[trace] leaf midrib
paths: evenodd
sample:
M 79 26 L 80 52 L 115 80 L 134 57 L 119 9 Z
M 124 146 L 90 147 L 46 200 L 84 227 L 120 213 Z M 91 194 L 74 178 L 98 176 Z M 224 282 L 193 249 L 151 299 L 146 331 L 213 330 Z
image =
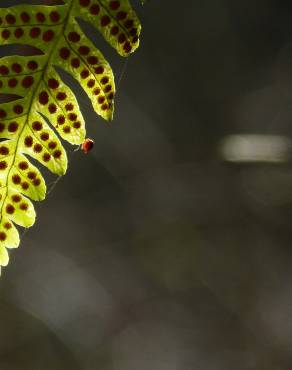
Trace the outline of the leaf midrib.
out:
M 23 28 L 30 27 L 28 28 L 35 27 L 51 27 L 53 28 L 60 25 L 64 23 L 65 22 L 57 22 L 59 23 L 49 24 L 43 23 L 29 24 L 21 25 L 21 28 Z M 1 26 L 0 29 L 15 28 L 20 28 L 20 25 L 9 25 L 5 26 Z

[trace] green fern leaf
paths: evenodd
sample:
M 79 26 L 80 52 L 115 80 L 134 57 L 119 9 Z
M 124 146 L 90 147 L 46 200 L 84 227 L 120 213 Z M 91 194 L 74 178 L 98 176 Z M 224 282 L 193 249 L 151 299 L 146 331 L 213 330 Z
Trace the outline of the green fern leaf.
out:
M 56 67 L 63 69 L 73 76 L 81 85 L 90 99 L 95 112 L 106 120 L 112 120 L 114 108 L 115 85 L 112 69 L 102 54 L 83 33 L 76 19 L 80 18 L 90 23 L 99 30 L 107 42 L 122 56 L 126 57 L 138 47 L 141 25 L 128 0 L 64 0 L 62 5 L 19 5 L 7 8 L 0 8 L 0 40 L 2 45 L 22 44 L 33 46 L 41 51 L 36 56 L 7 56 L 0 59 L 0 94 L 17 95 L 17 99 L 8 103 L 0 103 L 0 266 L 7 266 L 9 259 L 7 249 L 19 247 L 19 236 L 15 224 L 26 228 L 33 225 L 36 217 L 33 205 L 30 200 L 39 201 L 46 197 L 46 184 L 38 168 L 33 165 L 28 158 L 32 157 L 57 175 L 65 174 L 67 167 L 67 157 L 60 138 L 76 145 L 83 143 L 85 136 L 85 124 L 75 96 L 68 86 L 64 83 L 57 72 Z

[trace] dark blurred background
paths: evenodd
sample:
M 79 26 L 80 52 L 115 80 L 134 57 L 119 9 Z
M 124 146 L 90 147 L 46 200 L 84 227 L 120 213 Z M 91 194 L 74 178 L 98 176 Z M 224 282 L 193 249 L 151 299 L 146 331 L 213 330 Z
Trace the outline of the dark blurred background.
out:
M 291 154 L 292 122 L 292 6 L 290 2 L 274 0 L 215 0 L 173 1 L 151 0 L 142 8 L 138 0 L 133 2 L 143 24 L 141 47 L 125 64 L 92 28 L 82 25 L 111 62 L 119 82 L 115 120 L 109 125 L 95 115 L 87 98 L 74 83 L 87 124 L 89 136 L 97 143 L 89 155 L 71 150 L 69 172 L 57 184 L 41 207 L 37 206 L 38 218 L 36 224 L 23 238 L 19 250 L 12 253 L 9 267 L 3 270 L 0 285 L 0 370 L 292 370 L 292 227 L 292 177 Z M 13 1 L 1 1 L 7 5 Z

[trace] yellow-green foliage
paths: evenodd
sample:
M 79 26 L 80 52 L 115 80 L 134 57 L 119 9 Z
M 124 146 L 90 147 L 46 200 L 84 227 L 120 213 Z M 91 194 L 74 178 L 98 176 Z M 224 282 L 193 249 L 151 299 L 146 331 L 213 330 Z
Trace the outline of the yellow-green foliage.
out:
M 7 266 L 9 259 L 7 248 L 16 248 L 19 244 L 19 234 L 14 224 L 29 228 L 35 221 L 35 210 L 29 198 L 35 201 L 44 200 L 46 193 L 46 184 L 40 172 L 30 161 L 29 157 L 33 157 L 55 174 L 63 175 L 67 168 L 67 157 L 60 138 L 76 145 L 81 144 L 85 138 L 85 124 L 75 96 L 68 86 L 60 79 L 55 67 L 61 68 L 77 79 L 89 97 L 96 113 L 107 120 L 113 119 L 115 87 L 112 69 L 102 54 L 83 33 L 76 20 L 77 17 L 89 22 L 98 29 L 106 40 L 122 56 L 126 57 L 138 47 L 141 25 L 128 0 L 63 0 L 63 4 L 50 6 L 25 4 L 7 8 L 0 8 L 0 45 L 17 44 L 29 45 L 39 49 L 38 55 L 28 56 L 7 56 L 0 59 L 0 93 L 18 95 L 18 99 L 11 102 L 0 104 L 0 198 L 0 266 Z

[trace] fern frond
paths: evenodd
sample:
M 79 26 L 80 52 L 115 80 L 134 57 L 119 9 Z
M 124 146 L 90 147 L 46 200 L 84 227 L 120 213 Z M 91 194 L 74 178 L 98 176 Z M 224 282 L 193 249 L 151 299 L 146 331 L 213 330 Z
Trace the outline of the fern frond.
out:
M 0 94 L 17 95 L 17 100 L 0 104 L 0 179 L 0 266 L 7 266 L 9 259 L 7 248 L 17 248 L 19 244 L 19 235 L 15 225 L 29 227 L 33 225 L 36 217 L 33 205 L 30 200 L 39 201 L 46 197 L 46 182 L 38 169 L 28 158 L 32 157 L 57 175 L 65 174 L 67 167 L 67 157 L 60 138 L 76 145 L 81 144 L 85 138 L 85 124 L 74 93 L 62 80 L 57 72 L 56 67 L 63 69 L 78 81 L 90 99 L 95 112 L 106 120 L 111 120 L 113 116 L 115 88 L 114 77 L 111 67 L 102 54 L 85 35 L 79 26 L 77 17 L 89 22 L 99 30 L 107 42 L 122 56 L 126 57 L 138 47 L 141 25 L 128 0 L 64 0 L 62 5 L 19 5 L 7 8 L 0 8 L 0 40 L 2 45 L 16 44 L 29 45 L 39 50 L 38 55 L 28 56 L 7 56 L 0 59 Z

